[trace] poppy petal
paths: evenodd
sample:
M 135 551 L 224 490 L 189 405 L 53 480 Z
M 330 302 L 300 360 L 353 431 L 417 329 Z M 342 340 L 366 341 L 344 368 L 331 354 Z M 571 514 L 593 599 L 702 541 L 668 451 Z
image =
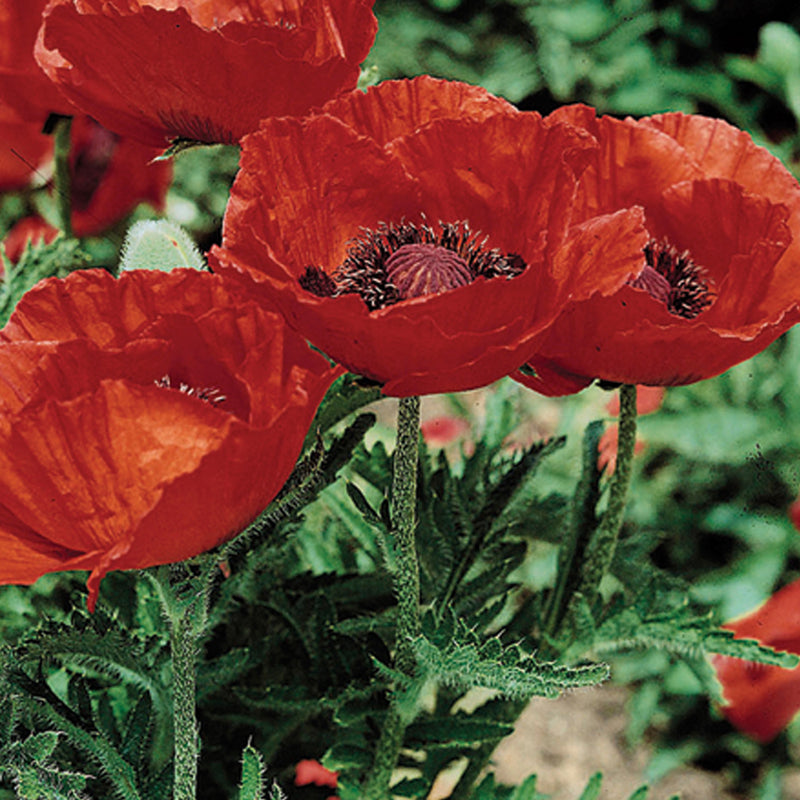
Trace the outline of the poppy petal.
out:
M 737 727 L 756 740 L 766 743 L 774 738 L 800 709 L 800 667 L 789 669 L 746 661 L 725 656 L 715 656 L 712 661 L 727 704 L 721 709 L 726 717 Z M 756 610 L 723 626 L 742 639 L 754 639 L 777 650 L 800 655 L 800 581 L 795 581 L 777 592 Z
M 211 8 L 195 2 L 184 2 L 178 8 L 153 7 L 150 3 L 55 0 L 48 7 L 35 52 L 40 65 L 66 96 L 109 129 L 161 148 L 174 138 L 233 143 L 258 127 L 259 120 L 272 115 L 299 115 L 357 83 L 359 67 L 375 36 L 375 22 L 369 3 L 340 0 L 308 2 L 284 6 L 277 17 L 272 4 L 260 0 L 245 7 L 240 4 Z
M 418 132 L 421 128 L 438 119 L 469 119 L 476 121 L 499 114 L 517 114 L 517 109 L 506 101 L 491 94 L 482 88 L 459 82 L 442 80 L 425 75 L 413 81 L 386 81 L 363 92 L 350 92 L 329 102 L 322 109 L 323 113 L 339 118 L 352 130 L 384 147 L 392 140 Z

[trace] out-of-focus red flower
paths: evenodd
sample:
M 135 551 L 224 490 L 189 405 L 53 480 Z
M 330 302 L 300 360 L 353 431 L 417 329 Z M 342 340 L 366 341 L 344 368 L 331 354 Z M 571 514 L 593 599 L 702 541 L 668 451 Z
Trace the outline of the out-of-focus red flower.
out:
M 639 416 L 652 413 L 660 409 L 666 391 L 665 387 L 657 386 L 637 386 L 636 401 L 637 413 Z M 618 416 L 620 409 L 619 395 L 615 392 L 609 401 L 606 405 L 606 409 L 608 413 L 614 416 Z
M 311 784 L 323 787 L 337 788 L 338 784 L 338 773 L 327 769 L 321 765 L 318 761 L 310 759 L 305 759 L 298 762 L 296 767 L 295 786 L 302 786 Z M 338 800 L 337 796 L 331 796 L 326 800 Z
M 515 375 L 519 381 L 545 394 L 565 394 L 580 390 L 595 379 L 630 384 L 665 385 L 684 384 L 710 377 L 759 352 L 800 319 L 800 186 L 782 164 L 744 133 L 719 120 L 681 114 L 668 114 L 637 121 L 595 117 L 593 109 L 574 105 L 558 110 L 547 119 L 570 122 L 592 134 L 601 144 L 588 168 L 582 173 L 576 202 L 581 220 L 631 207 L 644 207 L 649 238 L 635 278 L 612 295 L 572 303 L 528 362 L 536 375 Z
M 607 475 L 611 475 L 615 470 L 618 450 L 619 426 L 615 423 L 606 428 L 598 444 L 598 470 L 605 470 Z M 640 416 L 654 412 L 660 408 L 665 392 L 664 387 L 657 387 L 638 386 L 636 399 L 637 413 Z M 615 416 L 619 415 L 620 406 L 618 394 L 616 392 L 606 406 L 609 413 Z M 639 454 L 645 450 L 646 444 L 638 438 L 634 446 L 634 453 Z
M 100 233 L 125 217 L 141 202 L 149 203 L 158 211 L 163 210 L 167 193 L 172 177 L 172 164 L 167 161 L 152 162 L 158 151 L 128 138 L 118 137 L 88 117 L 78 116 L 73 121 L 69 161 L 71 177 L 72 225 L 76 236 L 88 236 Z M 12 260 L 17 260 L 11 253 L 20 254 L 26 240 L 40 238 L 46 230 L 48 242 L 55 235 L 56 229 L 41 220 L 35 222 L 31 219 L 21 221 L 8 235 L 5 241 L 7 253 Z M 25 136 L 36 136 L 35 126 L 20 123 Z M 52 144 L 49 137 L 43 137 L 48 160 L 52 155 Z M 40 174 L 52 174 L 52 167 L 45 163 Z M 26 152 L 25 145 L 22 141 L 20 152 Z M 27 152 L 33 149 L 32 143 Z
M 162 149 L 172 138 L 232 143 L 257 128 L 260 119 L 275 115 L 299 115 L 356 85 L 360 66 L 372 45 L 377 27 L 369 0 L 302 0 L 289 4 L 274 0 L 222 1 L 194 0 L 54 0 L 48 5 L 36 49 L 37 61 L 69 100 L 113 131 Z
M 91 270 L 43 282 L 23 297 L 0 336 L 0 583 L 30 583 L 48 571 L 89 569 L 90 606 L 94 606 L 102 576 L 111 569 L 138 568 L 182 560 L 218 545 L 244 528 L 273 498 L 290 474 L 319 401 L 338 372 L 286 327 L 280 316 L 246 300 L 218 276 L 182 269 L 170 273 L 133 271 L 116 280 L 102 270 Z
M 763 743 L 769 742 L 782 730 L 800 709 L 800 667 L 789 669 L 717 655 L 712 659 L 727 704 L 721 709 L 731 723 L 748 735 Z M 795 581 L 773 595 L 761 606 L 749 614 L 724 625 L 735 634 L 736 638 L 754 639 L 779 651 L 785 651 L 800 655 L 800 581 Z
M 58 233 L 57 229 L 39 217 L 26 217 L 16 223 L 3 240 L 2 244 L 7 257 L 13 263 L 17 263 L 28 243 L 35 244 L 41 242 L 50 243 Z
M 311 759 L 304 759 L 297 763 L 296 770 L 295 785 L 299 786 L 313 784 L 319 786 L 324 786 L 336 788 L 338 784 L 338 773 L 330 770 L 321 765 L 319 761 Z
M 4 0 L 0 5 L 0 96 L 3 105 L 14 112 L 19 118 L 34 123 L 40 128 L 50 113 L 73 114 L 76 110 L 44 73 L 34 58 L 34 48 L 44 9 L 49 0 Z M 4 135 L 2 141 L 7 142 Z
M 22 121 L 14 115 L 7 106 L 0 102 L 0 192 L 15 191 L 27 188 L 43 165 L 50 159 L 53 146 L 51 137 L 41 133 L 41 124 Z
M 225 215 L 223 245 L 211 251 L 218 270 L 234 269 L 250 279 L 251 289 L 278 304 L 293 327 L 346 368 L 383 384 L 385 394 L 399 396 L 464 390 L 485 385 L 517 369 L 569 299 L 614 292 L 639 270 L 641 251 L 647 239 L 638 208 L 571 226 L 571 205 L 578 175 L 596 147 L 592 137 L 568 125 L 545 121 L 535 112 L 521 112 L 479 88 L 423 77 L 408 81 L 392 81 L 333 100 L 310 118 L 265 120 L 258 132 L 244 138 L 241 165 Z
M 470 427 L 469 423 L 461 417 L 449 416 L 437 416 L 422 421 L 420 427 L 423 438 L 428 445 L 434 447 L 443 447 L 453 442 L 468 431 Z
M 794 501 L 789 508 L 789 516 L 793 524 L 798 531 L 800 531 L 800 497 Z
M 72 222 L 74 232 L 78 237 L 98 234 L 125 217 L 141 202 L 149 203 L 158 211 L 163 210 L 167 191 L 172 179 L 172 164 L 167 161 L 152 162 L 158 151 L 129 138 L 121 138 L 85 115 L 73 119 L 70 155 L 71 181 Z
M 599 470 L 605 470 L 607 475 L 611 475 L 615 471 L 618 452 L 619 436 L 619 425 L 615 423 L 606 428 L 602 435 L 598 444 L 598 458 L 597 465 Z M 642 453 L 646 448 L 645 443 L 637 438 L 634 447 L 634 453 L 638 455 Z

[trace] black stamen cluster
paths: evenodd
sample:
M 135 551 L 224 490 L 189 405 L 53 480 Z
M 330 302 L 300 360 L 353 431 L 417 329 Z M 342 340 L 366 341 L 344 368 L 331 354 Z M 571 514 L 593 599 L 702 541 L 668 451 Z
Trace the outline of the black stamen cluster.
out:
M 703 269 L 694 263 L 688 251 L 681 252 L 665 239 L 660 241 L 653 239 L 644 247 L 645 262 L 668 281 L 670 288 L 666 304 L 670 313 L 692 320 L 712 304 L 713 298 Z
M 405 245 L 414 244 L 430 244 L 446 248 L 457 254 L 465 263 L 473 279 L 501 277 L 512 278 L 524 271 L 526 264 L 520 256 L 515 254 L 504 254 L 496 248 L 486 249 L 488 237 L 472 232 L 466 220 L 453 223 L 439 223 L 439 233 L 427 223 L 379 223 L 377 229 L 362 229 L 360 236 L 349 241 L 345 258 L 331 277 L 318 267 L 308 267 L 299 280 L 301 287 L 318 296 L 325 297 L 354 293 L 360 296 L 371 311 L 396 303 L 402 299 L 387 274 L 386 264 L 392 254 Z

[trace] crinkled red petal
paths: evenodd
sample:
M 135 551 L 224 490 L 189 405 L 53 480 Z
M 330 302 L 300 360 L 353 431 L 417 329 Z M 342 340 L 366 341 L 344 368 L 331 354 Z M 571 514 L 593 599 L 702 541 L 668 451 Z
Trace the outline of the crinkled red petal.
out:
M 368 3 L 326 4 L 328 16 L 341 10 L 345 17 L 341 26 L 323 14 L 326 31 L 333 24 L 339 35 L 327 53 L 320 43 L 321 33 L 298 29 L 306 48 L 302 51 L 276 43 L 285 39 L 288 29 L 269 28 L 261 22 L 249 23 L 234 21 L 213 30 L 196 24 L 186 8 L 164 9 L 126 4 L 125 14 L 105 3 L 83 3 L 79 10 L 71 0 L 58 0 L 49 6 L 35 53 L 42 68 L 69 99 L 109 129 L 155 147 L 163 147 L 175 137 L 207 142 L 234 142 L 258 127 L 259 120 L 272 115 L 299 115 L 356 84 L 360 63 L 375 34 L 374 18 Z M 345 47 L 346 59 L 338 53 Z
M 547 116 L 547 121 L 569 123 L 592 134 L 599 143 L 599 148 L 588 154 L 590 161 L 581 178 L 580 190 L 576 207 L 577 220 L 585 219 L 597 214 L 611 213 L 622 208 L 639 205 L 647 209 L 659 205 L 662 191 L 673 184 L 703 177 L 703 173 L 678 143 L 666 134 L 631 119 L 620 120 L 609 117 L 595 118 L 593 109 L 583 106 L 566 106 Z
M 47 570 L 68 568 L 91 569 L 91 603 L 105 571 L 179 561 L 217 545 L 244 528 L 278 492 L 293 467 L 311 419 L 328 386 L 340 373 L 287 328 L 280 317 L 246 301 L 219 277 L 189 270 L 171 273 L 152 272 L 128 273 L 117 281 L 102 271 L 88 271 L 41 283 L 20 302 L 0 344 L 0 443 L 0 540 L 20 538 L 21 548 L 42 553 L 32 570 L 4 573 L 5 582 L 28 582 Z M 226 392 L 225 400 L 216 404 L 195 395 L 204 388 Z M 260 409 L 251 413 L 246 406 L 251 400 Z
M 384 81 L 364 92 L 350 92 L 331 101 L 322 108 L 323 113 L 339 118 L 355 132 L 369 138 L 382 147 L 395 139 L 413 134 L 436 119 L 471 120 L 476 122 L 498 114 L 514 115 L 520 113 L 510 103 L 489 93 L 485 89 L 460 82 L 437 79 L 429 76 L 421 76 L 410 80 Z

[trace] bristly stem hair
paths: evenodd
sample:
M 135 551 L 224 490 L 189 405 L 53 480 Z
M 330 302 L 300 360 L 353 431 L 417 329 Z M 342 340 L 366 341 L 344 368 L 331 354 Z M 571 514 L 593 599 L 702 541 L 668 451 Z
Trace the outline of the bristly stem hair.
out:
M 416 500 L 420 426 L 420 401 L 418 397 L 400 398 L 397 426 L 397 443 L 395 448 L 391 511 L 392 529 L 397 545 L 397 565 L 394 580 L 394 587 L 398 600 L 395 655 L 395 669 L 411 677 L 415 666 L 413 643 L 420 631 L 420 584 L 415 532 L 416 524 Z M 376 750 L 372 767 L 364 786 L 363 800 L 385 800 L 389 795 L 389 786 L 403 740 L 408 721 L 398 708 L 398 691 L 393 697 Z

